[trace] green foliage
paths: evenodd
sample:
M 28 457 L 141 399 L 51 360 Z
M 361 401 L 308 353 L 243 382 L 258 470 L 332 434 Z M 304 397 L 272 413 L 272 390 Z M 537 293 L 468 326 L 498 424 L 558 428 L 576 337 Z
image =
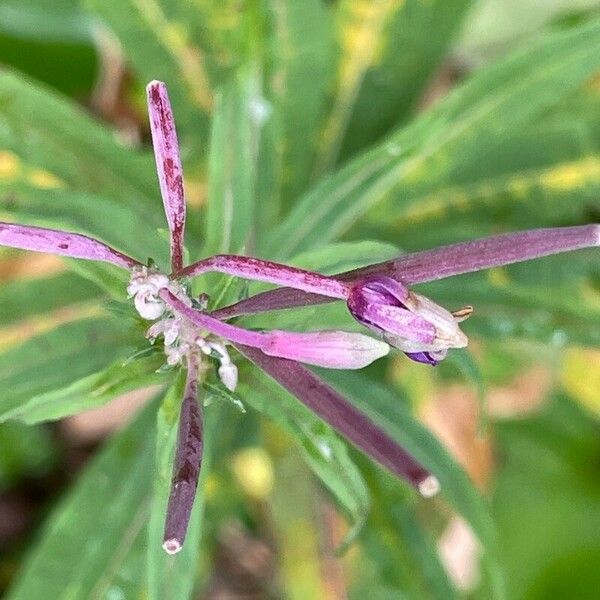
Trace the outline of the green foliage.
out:
M 541 413 L 523 420 L 509 421 L 498 428 L 501 454 L 506 466 L 498 479 L 493 510 L 502 540 L 500 549 L 503 565 L 506 571 L 509 597 L 548 598 L 566 594 L 587 600 L 593 598 L 598 584 L 598 571 L 592 567 L 600 554 L 600 545 L 594 533 L 600 525 L 597 508 L 600 497 L 600 487 L 595 470 L 600 449 L 599 424 L 565 395 L 557 395 Z
M 59 504 L 46 528 L 45 534 L 25 566 L 24 575 L 8 596 L 13 599 L 42 597 L 48 594 L 55 598 L 103 598 L 114 588 L 125 597 L 136 597 L 145 586 L 138 576 L 143 563 L 140 545 L 149 511 L 153 460 L 152 437 L 155 403 L 151 403 L 127 429 L 113 438 L 90 466 L 65 499 Z
M 118 40 L 133 78 L 123 97 L 147 134 L 142 88 L 152 78 L 168 83 L 184 161 L 188 194 L 201 201 L 188 205 L 187 249 L 191 261 L 216 253 L 248 253 L 327 273 L 344 271 L 415 250 L 510 229 L 597 221 L 600 214 L 600 23 L 591 12 L 559 27 L 548 27 L 515 46 L 504 33 L 494 61 L 471 69 L 447 95 L 426 107 L 431 84 L 455 59 L 453 44 L 478 2 L 465 0 L 349 0 L 181 1 L 173 0 L 29 0 L 0 6 L 0 60 L 11 68 L 0 71 L 0 218 L 87 233 L 145 262 L 149 256 L 165 267 L 169 248 L 150 148 L 134 149 L 62 94 L 89 95 L 94 75 L 93 39 Z M 336 433 L 264 374 L 241 364 L 238 394 L 248 412 L 236 411 L 238 400 L 206 381 L 204 463 L 186 546 L 176 558 L 165 555 L 161 545 L 182 386 L 181 373 L 164 372 L 162 348 L 141 351 L 145 331 L 125 302 L 126 276 L 110 266 L 68 260 L 68 271 L 0 284 L 0 488 L 50 468 L 59 452 L 41 424 L 103 405 L 122 393 L 160 383 L 167 391 L 104 447 L 56 507 L 7 597 L 12 598 L 189 598 L 208 581 L 220 524 L 232 518 L 260 531 L 264 524 L 265 506 L 252 504 L 219 470 L 227 467 L 229 455 L 266 434 L 275 484 L 263 500 L 272 506 L 271 536 L 281 548 L 282 595 L 317 598 L 324 590 L 316 540 L 322 497 L 330 498 L 344 516 L 350 598 L 462 599 L 435 546 L 453 510 L 461 515 L 479 539 L 482 576 L 472 598 L 515 598 L 586 597 L 597 588 L 598 531 L 597 422 L 559 394 L 544 411 L 523 421 L 490 422 L 486 431 L 497 437 L 500 459 L 488 503 L 459 463 L 418 419 L 417 409 L 389 378 L 385 360 L 365 373 L 324 372 L 322 376 L 440 478 L 443 499 L 427 503 L 350 448 Z M 597 255 L 583 252 L 425 285 L 424 293 L 447 307 L 476 306 L 464 330 L 481 345 L 447 360 L 453 376 L 482 398 L 489 382 L 510 381 L 525 359 L 503 356 L 504 342 L 533 342 L 555 358 L 566 345 L 598 346 L 600 339 Z M 340 303 L 242 319 L 241 326 L 287 329 L 359 328 Z M 222 305 L 270 287 L 212 275 L 194 281 L 194 290 L 210 292 L 212 304 Z M 449 374 L 444 369 L 439 380 L 425 366 L 410 389 L 418 404 Z M 551 9 L 537 9 L 518 30 L 531 31 L 550 18 Z M 277 434 L 299 451 L 278 451 Z M 460 48 L 480 46 L 472 32 Z M 203 519 L 207 506 L 215 522 Z

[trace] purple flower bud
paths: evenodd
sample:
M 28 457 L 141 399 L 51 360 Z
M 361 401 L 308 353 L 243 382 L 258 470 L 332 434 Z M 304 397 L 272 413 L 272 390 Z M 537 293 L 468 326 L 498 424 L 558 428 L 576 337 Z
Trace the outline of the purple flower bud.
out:
M 458 348 L 467 346 L 468 340 L 458 327 L 457 320 L 450 312 L 428 299 L 409 290 L 400 282 L 385 276 L 380 276 L 358 282 L 352 286 L 348 298 L 348 307 L 351 313 L 358 321 L 379 334 L 386 342 L 403 351 L 414 360 L 433 365 L 443 359 L 448 348 Z

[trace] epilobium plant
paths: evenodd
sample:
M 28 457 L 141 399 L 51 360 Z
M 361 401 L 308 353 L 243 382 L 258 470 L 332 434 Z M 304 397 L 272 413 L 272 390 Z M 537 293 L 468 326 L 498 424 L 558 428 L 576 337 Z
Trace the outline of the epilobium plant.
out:
M 300 521 L 320 535 L 314 516 L 331 500 L 346 522 L 346 543 L 356 543 L 358 552 L 347 553 L 349 596 L 370 597 L 383 593 L 448 600 L 459 597 L 438 558 L 437 544 L 456 511 L 472 528 L 481 549 L 481 598 L 501 597 L 502 568 L 515 575 L 497 550 L 524 546 L 524 539 L 499 544 L 494 532 L 499 502 L 486 503 L 485 475 L 471 480 L 473 451 L 460 452 L 461 466 L 414 413 L 429 410 L 439 395 L 445 410 L 460 382 L 462 392 L 512 378 L 530 362 L 569 361 L 585 347 L 600 344 L 594 271 L 598 244 L 598 88 L 594 78 L 600 68 L 600 23 L 584 18 L 554 29 L 517 52 L 477 69 L 432 107 L 427 90 L 470 3 L 440 0 L 392 2 L 366 0 L 194 3 L 155 1 L 149 12 L 128 1 L 90 0 L 77 5 L 116 34 L 137 81 L 167 80 L 178 132 L 164 83 L 152 82 L 147 95 L 154 153 L 133 149 L 66 101 L 6 70 L 0 72 L 0 245 L 67 256 L 65 271 L 0 285 L 0 420 L 21 435 L 20 419 L 30 426 L 76 414 L 142 387 L 155 396 L 124 431 L 111 438 L 56 508 L 17 582 L 14 598 L 61 597 L 66 586 L 73 597 L 191 598 L 200 568 L 206 585 L 225 523 L 240 522 L 258 535 L 267 529 L 281 555 L 294 556 L 302 534 L 292 524 Z M 320 597 L 323 589 L 280 569 L 281 596 Z M 537 499 L 538 458 L 521 458 L 523 445 L 500 440 L 527 465 L 527 492 Z M 451 430 L 476 429 L 478 424 L 443 415 Z M 490 415 L 489 437 L 505 434 Z M 146 119 L 141 115 L 131 130 L 143 135 Z M 503 483 L 504 461 L 496 465 Z
M 470 306 L 451 312 L 409 289 L 407 285 L 587 247 L 600 245 L 600 225 L 536 230 L 499 236 L 411 255 L 330 277 L 261 259 L 231 255 L 216 255 L 184 267 L 185 205 L 182 170 L 173 114 L 164 83 L 153 81 L 148 86 L 148 106 L 157 170 L 170 236 L 171 273 L 167 276 L 151 264 L 145 265 L 95 239 L 69 232 L 0 222 L 0 244 L 16 248 L 52 253 L 75 258 L 104 261 L 129 270 L 131 274 L 127 292 L 141 318 L 153 322 L 145 334 L 152 342 L 162 336 L 168 366 L 182 365 L 187 371 L 163 545 L 168 554 L 180 551 L 188 528 L 202 460 L 202 415 L 198 403 L 199 364 L 203 355 L 214 355 L 219 362 L 218 376 L 227 388 L 234 392 L 238 380 L 237 367 L 232 361 L 226 345 L 232 344 L 365 453 L 413 485 L 427 498 L 439 492 L 439 481 L 383 431 L 316 376 L 300 368 L 297 362 L 337 369 L 359 369 L 388 354 L 390 344 L 415 361 L 435 365 L 453 348 L 464 348 L 469 341 L 457 325 L 473 312 Z M 333 300 L 344 300 L 352 316 L 385 341 L 358 333 L 339 331 L 298 332 L 249 330 L 224 322 L 228 316 Z M 220 319 L 207 312 L 205 302 L 191 298 L 187 279 L 212 271 L 283 286 L 220 311 Z M 286 299 L 276 302 L 282 293 Z

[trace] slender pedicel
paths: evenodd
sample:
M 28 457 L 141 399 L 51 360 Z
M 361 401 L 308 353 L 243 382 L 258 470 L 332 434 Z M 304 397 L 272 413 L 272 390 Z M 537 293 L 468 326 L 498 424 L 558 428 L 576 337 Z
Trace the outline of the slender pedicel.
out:
M 435 495 L 440 489 L 439 482 L 435 477 L 382 430 L 336 391 L 316 376 L 313 372 L 294 361 L 268 356 L 256 348 L 235 344 L 239 351 L 268 374 L 315 413 L 362 451 L 396 475 L 406 480 L 427 497 Z
M 425 282 L 466 273 L 530 260 L 546 256 L 600 245 L 600 224 L 591 224 L 571 227 L 538 229 L 505 234 L 446 246 L 401 256 L 396 259 L 341 273 L 334 277 L 344 282 L 351 282 L 373 275 L 388 275 L 408 285 Z M 243 315 L 332 302 L 331 298 L 319 293 L 306 293 L 289 287 L 282 288 L 261 293 L 214 312 L 213 316 L 220 318 L 230 318 Z
M 165 84 L 159 81 L 152 81 L 147 87 L 147 96 L 150 124 L 157 170 L 164 207 L 170 234 L 171 265 L 174 272 L 180 270 L 183 266 L 183 246 L 186 211 L 183 183 L 183 172 L 181 163 L 174 119 L 167 91 Z
M 261 349 L 267 355 L 286 358 L 318 366 L 329 368 L 360 369 L 390 352 L 388 344 L 358 333 L 338 331 L 297 332 L 277 331 L 254 332 L 222 322 L 209 315 L 198 311 L 186 305 L 168 290 L 163 288 L 159 295 L 172 309 L 198 327 L 206 330 L 213 334 L 237 343 Z
M 125 269 L 129 269 L 141 263 L 99 241 L 84 235 L 57 230 L 39 227 L 0 222 L 0 245 L 15 248 L 55 254 L 68 257 L 109 262 Z
M 294 288 L 308 292 L 312 292 L 339 299 L 346 299 L 348 292 L 348 285 L 331 277 L 305 270 L 265 260 L 250 257 L 231 255 L 216 255 L 190 265 L 174 275 L 178 277 L 195 276 L 210 272 L 218 272 L 240 277 Z
M 187 358 L 187 372 L 184 396 L 181 407 L 178 431 L 177 444 L 173 468 L 172 482 L 167 511 L 163 541 L 163 547 L 167 553 L 174 554 L 180 551 L 185 539 L 192 510 L 199 478 L 203 446 L 202 421 L 201 410 L 198 401 L 198 356 L 194 353 L 190 353 Z

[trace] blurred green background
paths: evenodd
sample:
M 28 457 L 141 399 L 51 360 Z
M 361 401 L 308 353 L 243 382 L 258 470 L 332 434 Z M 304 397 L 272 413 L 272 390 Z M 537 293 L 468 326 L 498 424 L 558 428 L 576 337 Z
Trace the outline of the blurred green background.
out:
M 309 252 L 322 243 L 374 239 L 373 260 L 393 251 L 387 243 L 411 250 L 512 229 L 600 221 L 600 61 L 585 54 L 600 38 L 589 26 L 600 17 L 600 2 L 556 0 L 326 1 L 16 0 L 0 2 L 0 68 L 7 74 L 0 84 L 0 217 L 56 224 L 92 233 L 139 255 L 159 243 L 160 204 L 150 159 L 143 90 L 149 78 L 163 78 L 169 84 L 183 150 L 193 240 L 203 235 L 206 205 L 222 194 L 218 176 L 263 152 L 244 128 L 235 95 L 228 106 L 227 86 L 263 82 L 268 103 L 250 106 L 258 114 L 276 112 L 259 143 L 285 132 L 279 174 L 269 173 L 269 156 L 262 162 L 252 192 L 263 200 L 259 211 L 267 232 L 256 243 L 256 252 L 315 266 L 327 263 Z M 509 600 L 597 599 L 600 594 L 600 280 L 597 253 L 584 252 L 460 279 L 423 286 L 427 294 L 449 307 L 468 301 L 477 307 L 470 353 L 458 353 L 434 371 L 396 357 L 369 370 L 368 381 L 382 380 L 434 432 L 489 500 L 497 532 L 493 549 Z M 200 575 L 189 587 L 197 598 L 488 598 L 493 586 L 481 564 L 482 549 L 467 524 L 443 500 L 434 506 L 407 499 L 409 494 L 351 450 L 345 460 L 356 462 L 370 493 L 352 485 L 347 507 L 367 520 L 356 542 L 341 557 L 335 553 L 349 526 L 304 460 L 314 449 L 293 443 L 293 428 L 301 440 L 304 415 L 285 418 L 267 408 L 279 393 L 263 383 L 266 407 L 250 399 L 251 415 L 229 416 L 218 468 L 207 476 L 203 550 L 189 569 Z M 70 488 L 82 494 L 78 512 L 95 496 L 94 479 L 73 489 L 88 464 L 101 474 L 131 472 L 138 496 L 120 488 L 103 491 L 118 504 L 141 507 L 151 482 L 135 477 L 152 458 L 151 417 L 124 434 L 146 450 L 132 457 L 114 445 L 93 463 L 101 446 L 152 393 L 136 393 L 111 381 L 111 391 L 129 393 L 100 411 L 33 426 L 11 420 L 0 423 L 0 588 L 18 598 L 42 597 L 44 581 L 63 598 L 148 598 L 139 580 L 144 569 L 145 536 L 138 536 L 127 553 L 113 552 L 102 566 L 75 566 L 69 580 L 44 547 L 46 518 L 87 517 L 69 510 Z M 13 403 L 64 386 L 126 357 L 113 355 L 113 340 L 124 334 L 103 321 L 97 328 L 108 338 L 94 349 L 93 363 L 59 376 L 42 358 L 27 367 L 47 374 L 39 390 L 17 366 L 33 352 L 46 355 L 37 337 L 81 316 L 97 317 L 92 307 L 111 285 L 101 289 L 102 274 L 74 271 L 71 263 L 0 250 L 0 385 Z M 298 245 L 291 238 L 303 214 L 297 199 L 338 189 L 360 161 L 426 147 L 474 105 L 472 114 L 498 102 L 497 121 L 476 123 L 459 144 L 435 154 L 374 202 L 344 228 L 345 205 Z M 577 40 L 578 27 L 592 40 L 569 59 L 584 83 L 559 81 L 564 65 L 556 58 L 557 81 L 545 78 L 555 61 L 527 64 L 528 52 L 542 36 L 564 33 Z M 78 117 L 54 104 L 56 93 L 67 97 L 107 128 L 110 136 L 82 128 Z M 114 507 L 94 507 L 93 519 L 113 523 L 115 531 L 99 544 L 117 544 L 123 534 Z M 25 80 L 44 87 L 14 105 L 10 100 Z M 49 347 L 66 348 L 77 332 L 62 331 Z M 137 196 L 156 200 L 153 210 L 135 212 Z M 445 97 L 473 77 L 473 86 L 444 105 Z M 273 179 L 280 193 L 278 205 L 268 202 Z M 146 220 L 150 226 L 132 240 L 128 232 Z M 32 574 L 41 562 L 47 561 L 47 579 Z M 239 195 L 249 194 L 244 182 L 233 181 Z M 220 247 L 209 231 L 205 249 Z M 282 315 L 278 325 L 300 326 Z M 195 257 L 201 242 L 191 241 L 190 250 Z

